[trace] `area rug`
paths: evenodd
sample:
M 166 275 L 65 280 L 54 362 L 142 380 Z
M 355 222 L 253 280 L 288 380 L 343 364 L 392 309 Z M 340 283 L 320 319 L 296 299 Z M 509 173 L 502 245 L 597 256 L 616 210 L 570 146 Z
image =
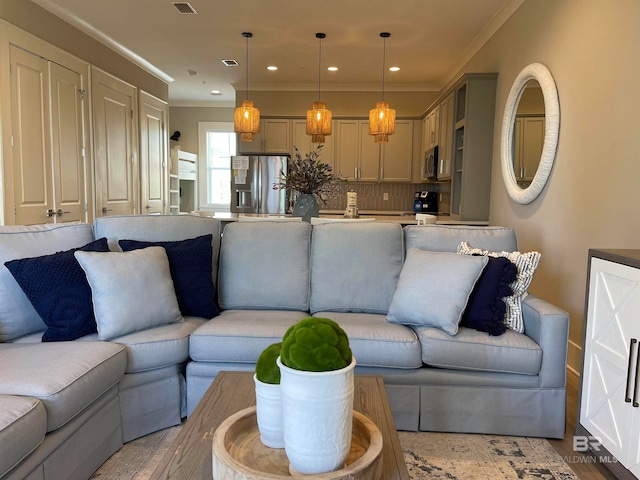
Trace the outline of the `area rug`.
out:
M 425 479 L 444 480 L 535 479 L 554 480 L 579 480 L 577 476 L 545 439 L 484 435 L 451 434 L 424 432 L 398 432 L 411 480 Z M 127 444 L 106 461 L 91 478 L 102 480 L 144 480 L 148 479 L 179 433 L 181 426 L 176 426 L 141 438 Z

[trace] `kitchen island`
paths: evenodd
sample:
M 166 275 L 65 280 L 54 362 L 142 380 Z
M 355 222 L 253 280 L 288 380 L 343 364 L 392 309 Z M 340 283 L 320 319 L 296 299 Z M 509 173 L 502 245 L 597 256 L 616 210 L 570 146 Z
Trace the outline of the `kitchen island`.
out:
M 370 211 L 364 210 L 360 212 L 359 219 L 364 219 L 373 218 L 377 222 L 385 222 L 398 223 L 402 225 L 417 225 L 414 213 L 391 211 Z M 246 213 L 212 212 L 211 217 L 219 219 L 224 225 L 230 222 L 239 221 L 244 218 L 247 219 L 263 219 L 286 220 L 293 217 L 289 214 L 250 214 Z M 453 220 L 447 215 L 439 215 L 435 225 L 464 225 L 485 226 L 489 225 L 489 220 L 479 221 L 465 221 Z M 334 219 L 344 219 L 344 215 L 342 211 L 329 210 L 323 211 L 321 209 L 320 218 Z

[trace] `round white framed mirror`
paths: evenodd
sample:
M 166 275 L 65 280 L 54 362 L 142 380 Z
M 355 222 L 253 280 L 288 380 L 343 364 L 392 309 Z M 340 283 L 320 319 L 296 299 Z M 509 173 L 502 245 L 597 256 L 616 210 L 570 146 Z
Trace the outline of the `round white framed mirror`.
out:
M 521 204 L 528 204 L 535 200 L 545 187 L 552 169 L 556 154 L 559 134 L 560 112 L 557 90 L 555 82 L 549 70 L 544 64 L 534 63 L 525 67 L 516 78 L 509 94 L 505 107 L 501 136 L 501 162 L 503 179 L 508 193 L 513 200 Z M 539 161 L 535 175 L 525 182 L 519 180 L 524 176 L 522 170 L 518 171 L 519 175 L 516 177 L 517 162 L 515 157 L 516 145 L 516 138 L 515 131 L 518 113 L 518 105 L 527 85 L 539 83 L 544 101 L 544 138 Z

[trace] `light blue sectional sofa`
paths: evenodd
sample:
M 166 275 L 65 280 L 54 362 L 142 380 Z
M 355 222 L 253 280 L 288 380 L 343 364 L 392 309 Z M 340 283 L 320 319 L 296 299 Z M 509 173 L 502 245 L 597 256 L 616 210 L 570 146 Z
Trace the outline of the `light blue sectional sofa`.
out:
M 530 294 L 523 300 L 524 334 L 509 330 L 498 338 L 463 326 L 454 337 L 432 327 L 410 327 L 385 321 L 409 248 L 454 253 L 461 240 L 488 250 L 518 250 L 514 230 L 498 227 L 408 226 L 376 222 L 324 224 L 312 227 L 304 222 L 241 222 L 228 224 L 222 233 L 218 220 L 195 216 L 122 216 L 98 218 L 94 225 L 74 224 L 0 227 L 0 417 L 0 478 L 58 479 L 87 478 L 125 442 L 178 423 L 194 409 L 219 371 L 228 370 L 252 371 L 260 351 L 280 339 L 289 326 L 310 315 L 332 318 L 347 332 L 357 364 L 356 373 L 383 375 L 397 429 L 539 436 L 561 438 L 565 432 L 565 369 L 568 335 L 568 316 L 564 311 Z M 211 234 L 212 272 L 220 314 L 211 319 L 186 316 L 179 321 L 137 331 L 104 341 L 95 332 L 72 342 L 41 342 L 45 326 L 3 263 L 19 258 L 40 256 L 80 247 L 105 236 L 111 251 L 120 251 L 118 240 L 179 241 Z

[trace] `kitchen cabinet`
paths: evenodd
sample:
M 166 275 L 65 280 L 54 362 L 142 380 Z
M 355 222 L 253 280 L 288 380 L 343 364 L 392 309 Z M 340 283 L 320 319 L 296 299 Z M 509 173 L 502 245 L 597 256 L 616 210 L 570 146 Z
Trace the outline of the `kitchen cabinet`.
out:
M 241 142 L 238 135 L 238 142 L 237 149 L 240 154 L 262 153 L 277 154 L 290 154 L 292 150 L 291 135 L 291 119 L 262 119 L 260 123 L 260 132 L 254 136 L 253 142 Z
M 344 179 L 351 181 L 378 181 L 379 175 L 380 144 L 375 143 L 373 136 L 369 135 L 369 122 L 364 120 L 335 120 L 336 133 L 335 160 L 337 173 Z
M 439 180 L 442 180 L 451 178 L 452 170 L 453 140 L 452 135 L 454 107 L 454 95 L 451 91 L 440 104 L 439 109 L 440 115 L 438 143 L 439 147 L 439 162 L 437 175 Z
M 302 156 L 316 148 L 320 144 L 313 144 L 311 141 L 311 136 L 306 134 L 306 120 L 300 119 L 292 120 L 292 146 L 297 147 L 301 155 Z M 334 142 L 336 126 L 335 127 L 335 120 L 332 124 L 332 135 L 325 136 L 325 141 L 322 148 L 320 156 L 321 161 L 331 166 L 335 172 L 334 151 Z M 293 148 L 291 148 L 292 157 L 295 152 Z
M 514 146 L 514 170 L 517 182 L 531 182 L 535 176 L 541 156 L 544 142 L 545 130 L 545 115 L 534 115 L 536 116 L 517 117 L 514 132 L 515 137 Z
M 441 110 L 441 127 L 449 124 L 450 142 L 445 145 L 451 149 L 451 154 L 445 153 L 445 159 L 451 157 L 451 161 L 445 160 L 445 164 L 449 164 L 449 174 L 451 178 L 451 218 L 458 220 L 485 220 L 489 218 L 489 203 L 491 180 L 491 171 L 493 147 L 493 133 L 497 74 L 465 74 L 455 85 L 451 96 L 447 97 L 446 114 Z M 449 106 L 450 98 L 455 101 Z M 442 180 L 438 171 L 438 180 Z M 447 166 L 443 172 L 447 173 Z M 446 122 L 442 121 L 446 116 Z
M 439 139 L 440 107 L 436 106 L 427 114 L 423 120 L 423 138 L 422 136 L 423 153 L 428 150 L 438 145 Z
M 640 321 L 640 250 L 589 250 L 588 282 L 588 294 L 586 311 L 582 369 L 576 434 L 585 441 L 581 447 L 592 447 L 594 453 L 620 478 L 635 478 L 640 476 L 640 347 Z M 612 461 L 611 455 L 618 460 Z
M 412 175 L 413 145 L 413 136 L 414 122 L 411 120 L 396 120 L 395 127 L 395 133 L 389 136 L 389 142 L 381 145 L 380 152 L 380 180 L 384 182 L 410 182 Z

